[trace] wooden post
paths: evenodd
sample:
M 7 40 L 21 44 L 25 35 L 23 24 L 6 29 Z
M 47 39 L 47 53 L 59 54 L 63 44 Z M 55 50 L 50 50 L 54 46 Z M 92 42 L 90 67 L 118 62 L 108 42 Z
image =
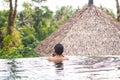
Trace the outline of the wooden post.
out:
M 88 5 L 89 6 L 93 5 L 93 0 L 89 0 Z
M 120 9 L 119 2 L 120 1 L 116 0 L 116 4 L 117 12 L 117 20 L 120 21 Z

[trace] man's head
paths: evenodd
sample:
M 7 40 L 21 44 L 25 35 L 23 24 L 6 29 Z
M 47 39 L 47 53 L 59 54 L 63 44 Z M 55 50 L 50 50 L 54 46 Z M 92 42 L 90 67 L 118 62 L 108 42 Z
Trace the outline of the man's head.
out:
M 59 43 L 55 45 L 54 50 L 55 48 L 55 52 L 57 55 L 61 55 L 63 53 L 64 49 L 63 45 Z

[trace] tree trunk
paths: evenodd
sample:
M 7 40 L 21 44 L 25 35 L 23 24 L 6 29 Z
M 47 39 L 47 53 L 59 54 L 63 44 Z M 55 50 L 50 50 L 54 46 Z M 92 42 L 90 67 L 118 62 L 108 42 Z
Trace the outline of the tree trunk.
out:
M 14 26 L 15 16 L 16 18 L 17 6 L 17 0 L 15 0 L 15 7 L 13 9 L 13 6 L 12 1 L 14 0 L 9 0 L 9 6 L 10 8 L 8 20 L 8 34 L 11 34 L 12 32 L 12 27 Z
M 119 2 L 120 1 L 116 0 L 116 4 L 117 12 L 117 20 L 120 21 L 120 9 Z

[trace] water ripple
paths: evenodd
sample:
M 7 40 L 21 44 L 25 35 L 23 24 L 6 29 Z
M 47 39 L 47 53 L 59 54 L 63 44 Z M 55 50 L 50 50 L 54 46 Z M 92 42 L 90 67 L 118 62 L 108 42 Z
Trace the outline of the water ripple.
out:
M 69 59 L 68 61 L 64 61 L 60 63 L 49 62 L 47 59 L 47 57 L 29 58 L 15 59 L 14 60 L 0 59 L 0 80 L 120 80 L 120 57 L 115 57 L 107 56 L 109 57 L 104 56 L 100 57 L 95 57 L 77 56 L 69 56 L 68 55 Z

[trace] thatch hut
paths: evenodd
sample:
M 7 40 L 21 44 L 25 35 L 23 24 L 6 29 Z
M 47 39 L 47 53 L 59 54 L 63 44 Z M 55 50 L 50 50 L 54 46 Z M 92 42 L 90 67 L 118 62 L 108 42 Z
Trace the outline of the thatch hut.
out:
M 103 55 L 119 55 L 120 53 L 120 23 L 118 22 L 106 13 L 104 10 L 93 5 L 88 5 L 90 6 L 83 7 L 83 9 L 78 11 L 78 12 L 64 24 L 62 25 L 54 32 L 47 38 L 38 45 L 35 49 L 39 54 L 43 56 L 47 56 L 52 54 L 54 50 L 53 49 L 55 45 L 55 44 L 59 43 L 63 44 L 64 48 L 65 48 L 64 53 L 67 55 Z

